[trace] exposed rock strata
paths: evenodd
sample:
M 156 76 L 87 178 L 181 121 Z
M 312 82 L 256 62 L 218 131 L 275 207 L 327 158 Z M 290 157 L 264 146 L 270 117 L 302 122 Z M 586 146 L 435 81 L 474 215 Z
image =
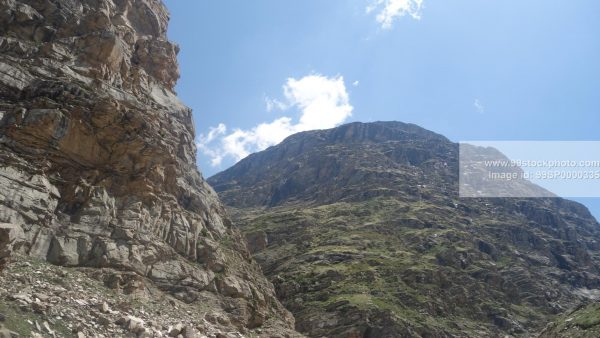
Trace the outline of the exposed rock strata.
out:
M 138 284 L 151 282 L 184 302 L 206 302 L 207 310 L 225 314 L 231 327 L 241 331 L 271 324 L 279 332 L 286 332 L 293 324 L 293 318 L 276 300 L 272 287 L 250 257 L 240 234 L 234 230 L 216 194 L 202 178 L 195 165 L 194 129 L 191 111 L 179 101 L 173 91 L 179 73 L 176 61 L 178 47 L 166 39 L 168 12 L 159 0 L 0 0 L 0 222 L 17 225 L 22 229 L 25 242 L 18 251 L 63 266 L 103 268 L 115 271 L 116 285 L 127 284 L 132 274 L 139 277 Z

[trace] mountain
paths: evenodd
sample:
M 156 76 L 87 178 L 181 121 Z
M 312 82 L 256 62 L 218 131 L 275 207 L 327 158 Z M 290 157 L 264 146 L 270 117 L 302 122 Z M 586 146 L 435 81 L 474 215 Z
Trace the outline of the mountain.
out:
M 233 219 L 245 234 L 254 256 L 276 288 L 278 297 L 295 316 L 297 330 L 311 337 L 492 337 L 508 335 L 527 337 L 537 334 L 558 314 L 600 295 L 599 244 L 600 226 L 583 205 L 559 198 L 458 198 L 458 168 L 459 146 L 442 136 L 414 125 L 397 122 L 349 123 L 333 129 L 303 132 L 291 136 L 278 145 L 249 156 L 230 168 L 208 179 L 231 211 Z
M 3 337 L 10 331 L 26 336 L 141 336 L 201 336 L 237 337 L 241 333 L 280 336 L 295 335 L 293 316 L 277 301 L 273 287 L 250 256 L 240 233 L 234 228 L 220 200 L 196 168 L 192 111 L 179 101 L 173 90 L 180 73 L 175 59 L 179 49 L 165 37 L 169 15 L 160 0 L 0 0 L 0 265 L 4 270 L 0 280 L 0 321 Z

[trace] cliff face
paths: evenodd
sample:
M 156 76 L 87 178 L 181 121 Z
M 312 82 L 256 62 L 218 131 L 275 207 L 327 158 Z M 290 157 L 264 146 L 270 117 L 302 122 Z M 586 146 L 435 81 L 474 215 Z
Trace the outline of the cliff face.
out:
M 216 324 L 242 331 L 261 326 L 278 328 L 283 332 L 293 326 L 293 318 L 276 300 L 272 287 L 252 260 L 239 234 L 234 230 L 216 194 L 203 179 L 196 167 L 192 112 L 174 95 L 173 88 L 179 75 L 176 57 L 179 48 L 166 39 L 168 12 L 159 0 L 0 0 L 0 223 L 7 242 L 20 253 L 66 267 L 102 268 L 99 279 L 122 290 L 158 288 L 186 303 L 200 302 L 208 307 L 203 313 L 222 314 L 224 319 Z
M 458 199 L 458 146 L 442 136 L 413 125 L 396 122 L 350 123 L 334 129 L 304 132 L 291 136 L 278 145 L 248 157 L 231 168 L 208 179 L 232 212 L 247 237 L 256 258 L 275 285 L 280 300 L 295 314 L 297 330 L 314 337 L 498 337 L 506 335 L 528 337 L 536 334 L 557 314 L 600 295 L 600 265 L 599 224 L 581 204 L 557 198 L 524 199 L 520 198 Z

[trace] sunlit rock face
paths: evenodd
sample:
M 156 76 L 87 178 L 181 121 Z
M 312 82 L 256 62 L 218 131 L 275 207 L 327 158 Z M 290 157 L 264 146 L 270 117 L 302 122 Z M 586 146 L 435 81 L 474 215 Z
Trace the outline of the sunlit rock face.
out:
M 179 101 L 172 89 L 180 75 L 176 58 L 178 47 L 165 38 L 169 13 L 158 0 L 0 0 L 0 223 L 21 227 L 25 244 L 19 247 L 19 252 L 65 266 L 104 268 L 135 273 L 185 302 L 201 301 L 227 315 L 229 324 L 239 330 L 266 325 L 272 320 L 283 331 L 293 326 L 293 318 L 276 300 L 272 286 L 262 275 L 259 267 L 252 261 L 241 236 L 234 230 L 216 194 L 206 183 L 196 167 L 192 111 Z
M 314 337 L 514 337 L 535 337 L 555 315 L 566 311 L 580 303 L 597 299 L 600 287 L 600 226 L 585 207 L 577 203 L 559 198 L 459 198 L 459 146 L 442 136 L 414 125 L 397 122 L 350 123 L 333 129 L 303 132 L 291 136 L 278 145 L 249 156 L 231 168 L 208 179 L 232 212 L 235 222 L 245 233 L 254 255 L 276 287 L 279 298 L 295 315 L 298 330 Z M 523 182 L 523 189 L 539 188 Z

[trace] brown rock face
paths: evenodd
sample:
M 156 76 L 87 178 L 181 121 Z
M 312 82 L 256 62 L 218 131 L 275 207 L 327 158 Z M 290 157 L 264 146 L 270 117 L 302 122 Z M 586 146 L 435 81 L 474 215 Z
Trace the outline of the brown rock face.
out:
M 180 102 L 172 90 L 179 75 L 176 57 L 179 48 L 166 39 L 168 12 L 159 0 L 0 0 L 0 222 L 18 225 L 23 231 L 26 244 L 19 251 L 64 266 L 107 268 L 137 274 L 185 302 L 201 301 L 212 307 L 211 311 L 227 313 L 230 322 L 240 331 L 272 322 L 283 331 L 293 327 L 293 318 L 276 300 L 272 287 L 252 260 L 240 235 L 232 229 L 223 207 L 215 193 L 202 178 L 195 165 L 194 131 L 191 110 Z

